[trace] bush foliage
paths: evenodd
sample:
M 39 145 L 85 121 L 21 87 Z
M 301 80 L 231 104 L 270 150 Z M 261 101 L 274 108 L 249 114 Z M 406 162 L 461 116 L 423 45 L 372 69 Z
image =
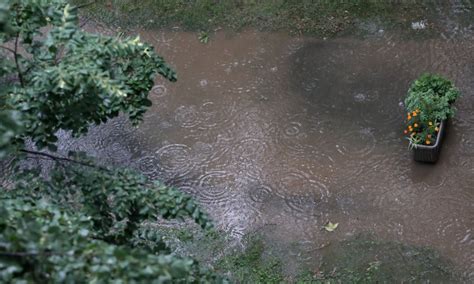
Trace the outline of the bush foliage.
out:
M 60 129 L 71 131 L 76 135 L 85 133 L 90 124 L 98 124 L 117 116 L 122 112 L 130 116 L 133 122 L 138 122 L 151 103 L 147 98 L 157 72 L 170 81 L 176 81 L 176 73 L 154 52 L 152 47 L 136 39 L 112 37 L 87 33 L 78 27 L 77 9 L 62 0 L 36 1 L 31 0 L 10 1 L 9 5 L 10 16 L 8 24 L 11 28 L 10 33 L 3 33 L 0 37 L 1 42 L 10 42 L 13 46 L 3 48 L 11 53 L 9 60 L 2 60 L 2 74 L 16 73 L 19 81 L 6 91 L 4 104 L 5 108 L 20 111 L 23 115 L 25 135 L 31 138 L 40 149 L 48 145 L 52 150 L 57 139 L 55 133 Z M 18 52 L 20 45 L 23 52 Z
M 0 221 L 0 282 L 5 283 L 27 281 L 23 283 L 154 283 L 177 282 L 204 282 L 216 280 L 213 276 L 201 270 L 193 260 L 177 258 L 171 255 L 157 254 L 150 254 L 147 250 L 116 245 L 100 240 L 94 232 L 94 225 L 91 217 L 80 213 L 72 213 L 59 209 L 50 202 L 44 199 L 5 198 L 0 200 L 0 210 L 2 217 Z
M 405 105 L 407 109 L 407 128 L 405 132 L 408 136 L 411 145 L 423 144 L 430 145 L 435 141 L 438 134 L 440 122 L 454 116 L 454 108 L 452 105 L 456 100 L 460 94 L 454 86 L 452 82 L 438 75 L 424 74 L 418 79 L 414 81 L 408 92 L 407 98 L 405 100 Z
M 196 261 L 172 255 L 158 232 L 145 225 L 160 218 L 171 219 L 191 218 L 204 229 L 213 226 L 207 216 L 190 197 L 178 191 L 126 169 L 116 169 L 99 166 L 82 155 L 74 153 L 67 157 L 25 148 L 25 141 L 31 141 L 40 150 L 46 147 L 55 153 L 58 130 L 68 131 L 77 136 L 86 132 L 90 126 L 103 123 L 122 113 L 128 116 L 134 123 L 138 123 L 151 103 L 147 97 L 157 74 L 170 81 L 176 81 L 176 74 L 150 46 L 135 38 L 125 38 L 93 34 L 83 31 L 78 24 L 77 8 L 72 6 L 65 0 L 3 0 L 0 4 L 0 85 L 0 158 L 20 161 L 31 155 L 56 161 L 56 166 L 42 176 L 39 169 L 28 169 L 23 162 L 14 170 L 19 173 L 9 178 L 14 184 L 0 190 L 0 283 L 112 283 L 222 282 L 220 278 L 202 268 Z

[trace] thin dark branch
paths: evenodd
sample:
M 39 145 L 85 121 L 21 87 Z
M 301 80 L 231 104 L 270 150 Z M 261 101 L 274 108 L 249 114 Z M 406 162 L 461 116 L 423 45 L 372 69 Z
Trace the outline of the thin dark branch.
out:
M 97 1 L 92 1 L 81 5 L 79 5 L 74 8 L 79 9 L 95 4 L 96 4 Z
M 82 28 L 87 24 L 88 24 L 88 23 L 92 18 L 92 16 L 88 16 L 90 17 L 85 18 L 81 24 L 80 23 L 79 27 Z
M 34 65 L 32 65 L 28 67 L 24 72 L 24 74 L 27 74 L 33 69 Z
M 15 50 L 5 46 L 0 45 L 0 49 L 1 48 L 10 52 L 14 54 L 15 54 Z
M 25 87 L 24 81 L 23 74 L 21 70 L 20 65 L 18 59 L 18 48 L 19 34 L 18 32 L 15 40 L 14 55 L 15 65 L 16 63 L 17 72 L 19 76 L 20 83 L 22 87 Z
M 41 160 L 46 161 L 55 161 L 50 158 L 41 156 L 26 156 L 25 159 L 31 159 L 37 161 Z M 57 163 L 57 165 L 58 165 L 63 169 L 65 169 L 65 165 L 62 163 Z
M 54 254 L 51 252 L 0 252 L 0 256 L 11 257 L 23 257 L 34 256 L 45 255 L 45 256 Z
M 28 156 L 26 157 L 25 158 L 25 159 L 40 160 L 51 161 L 51 158 L 40 156 Z
M 85 162 L 79 161 L 64 157 L 57 156 L 47 153 L 36 151 L 21 149 L 20 152 L 26 153 L 28 154 L 41 156 L 46 157 L 53 160 L 58 161 L 68 162 L 78 164 L 80 165 L 89 167 L 106 171 L 110 171 L 109 169 L 93 164 Z

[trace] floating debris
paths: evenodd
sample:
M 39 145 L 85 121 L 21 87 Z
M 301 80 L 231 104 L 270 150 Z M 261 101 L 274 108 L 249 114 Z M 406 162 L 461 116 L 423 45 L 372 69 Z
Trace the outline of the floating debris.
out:
M 427 26 L 427 22 L 426 20 L 422 20 L 417 22 L 412 22 L 411 26 L 413 30 L 421 30 L 426 28 Z
M 359 102 L 363 102 L 367 100 L 367 96 L 365 94 L 359 93 L 354 96 L 355 101 Z
M 207 44 L 209 40 L 209 34 L 207 32 L 203 31 L 201 31 L 198 36 L 199 41 L 204 44 Z
M 338 223 L 333 223 L 329 221 L 324 227 L 325 230 L 329 232 L 332 232 L 336 230 L 338 226 Z

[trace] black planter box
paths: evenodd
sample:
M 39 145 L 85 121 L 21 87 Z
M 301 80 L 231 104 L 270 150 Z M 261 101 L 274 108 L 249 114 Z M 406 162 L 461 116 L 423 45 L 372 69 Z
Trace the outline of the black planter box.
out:
M 439 130 L 435 144 L 429 146 L 427 145 L 417 145 L 413 146 L 414 160 L 418 162 L 434 163 L 438 160 L 440 153 L 443 139 L 445 135 L 447 124 L 445 120 L 440 123 Z

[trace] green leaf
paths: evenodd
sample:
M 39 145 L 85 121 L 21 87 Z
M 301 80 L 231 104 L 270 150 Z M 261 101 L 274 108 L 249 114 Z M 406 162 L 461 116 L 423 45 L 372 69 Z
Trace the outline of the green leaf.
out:
M 207 44 L 209 40 L 209 34 L 206 32 L 203 31 L 199 33 L 198 38 L 201 43 Z
M 333 223 L 329 221 L 324 227 L 325 230 L 329 232 L 332 232 L 336 230 L 339 224 L 337 223 Z

